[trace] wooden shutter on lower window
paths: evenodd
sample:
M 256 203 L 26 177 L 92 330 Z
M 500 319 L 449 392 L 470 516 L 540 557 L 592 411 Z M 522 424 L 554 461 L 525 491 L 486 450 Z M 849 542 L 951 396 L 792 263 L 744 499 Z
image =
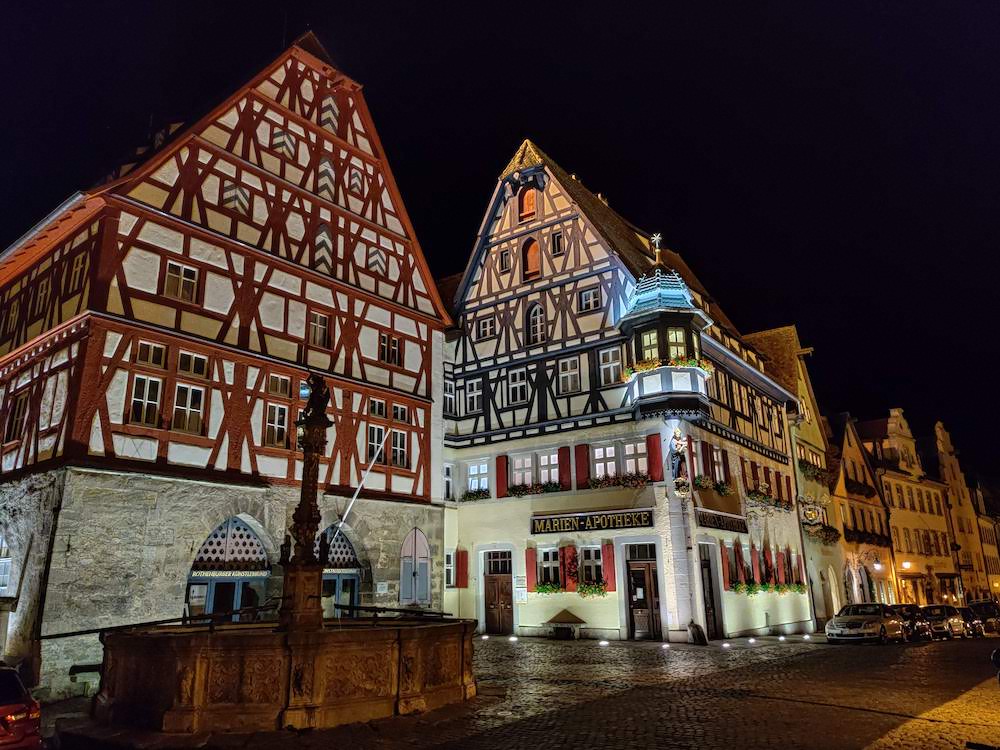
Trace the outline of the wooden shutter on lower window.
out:
M 724 591 L 730 589 L 730 572 L 728 551 L 725 543 L 720 541 L 719 547 L 720 549 L 720 561 Z
M 756 488 L 759 482 L 759 468 L 756 462 L 751 461 L 751 471 L 753 486 L 752 490 Z
M 724 481 L 732 487 L 731 473 L 728 453 L 724 448 L 721 453 L 722 457 L 723 471 Z
M 576 489 L 589 489 L 590 470 L 589 465 L 590 449 L 588 444 L 577 444 L 575 448 Z
M 561 489 L 567 491 L 572 489 L 572 469 L 570 448 L 566 446 L 558 448 L 558 462 L 559 460 L 558 473 L 559 481 Z
M 783 489 L 782 485 L 781 476 L 779 472 L 775 471 L 775 487 L 772 493 L 778 500 L 783 500 Z
M 663 481 L 664 477 L 660 432 L 657 432 L 646 436 L 647 470 L 650 481 L 656 482 Z
M 785 575 L 786 571 L 785 566 L 785 553 L 779 550 L 777 556 L 777 582 L 781 584 L 787 583 Z
M 567 545 L 559 548 L 559 555 L 560 577 L 563 590 L 569 592 L 575 592 L 577 589 L 577 580 L 574 571 L 576 567 L 577 557 L 577 551 L 575 546 L 571 545 Z
M 785 476 L 786 488 L 786 496 L 789 502 L 793 502 L 794 498 L 792 491 L 791 478 L 791 474 Z
M 760 555 L 754 543 L 752 541 L 750 553 L 751 557 L 751 565 L 754 582 L 758 584 L 762 582 L 761 575 Z
M 496 498 L 503 498 L 508 496 L 508 457 L 505 455 L 496 456 Z
M 704 476 L 714 479 L 712 453 L 712 446 L 707 440 L 701 440 L 700 444 L 702 460 L 702 469 Z
M 455 553 L 455 588 L 468 588 L 468 551 L 463 549 L 457 549 Z
M 746 459 L 742 456 L 740 457 L 741 471 L 741 475 L 745 491 L 749 491 L 751 489 L 749 477 L 747 472 Z
M 527 590 L 532 592 L 536 591 L 537 583 L 537 549 L 534 547 L 527 547 L 525 551 L 526 584 Z
M 611 592 L 616 591 L 616 572 L 614 546 L 613 542 L 604 542 L 601 548 L 601 555 L 602 571 L 606 586 L 606 591 Z

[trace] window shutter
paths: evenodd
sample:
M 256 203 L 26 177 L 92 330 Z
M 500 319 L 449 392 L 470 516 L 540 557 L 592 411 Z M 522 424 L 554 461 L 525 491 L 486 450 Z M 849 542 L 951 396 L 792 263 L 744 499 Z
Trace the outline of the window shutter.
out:
M 646 436 L 647 468 L 650 480 L 654 482 L 663 481 L 664 477 L 663 463 L 660 432 L 656 432 Z
M 786 571 L 785 568 L 785 553 L 779 550 L 777 558 L 777 581 L 780 585 L 786 583 L 785 576 Z
M 758 584 L 762 582 L 761 575 L 759 553 L 753 541 L 751 544 L 751 565 L 754 582 Z
M 468 551 L 463 549 L 457 549 L 455 555 L 455 584 L 456 588 L 468 588 Z
M 527 547 L 525 551 L 526 582 L 528 591 L 532 592 L 536 591 L 537 583 L 537 549 L 534 547 Z
M 589 466 L 590 454 L 589 444 L 577 444 L 575 448 L 576 480 L 576 489 L 589 489 L 590 470 Z
M 429 560 L 419 560 L 417 570 L 418 570 L 417 581 L 417 602 L 425 604 L 429 604 L 431 599 L 430 594 L 430 578 L 429 571 L 430 565 Z
M 737 571 L 737 578 L 740 583 L 746 583 L 746 579 L 745 560 L 743 554 L 743 547 L 739 538 L 735 538 L 733 546 L 734 558 Z
M 496 498 L 503 498 L 508 496 L 508 457 L 505 455 L 496 456 Z
M 756 462 L 751 461 L 751 474 L 754 487 L 750 489 L 755 489 L 759 482 L 759 468 Z
M 722 451 L 723 473 L 725 482 L 731 486 L 732 486 L 731 473 L 728 452 L 723 449 Z
M 577 584 L 576 575 L 570 572 L 575 566 L 577 556 L 576 546 L 569 545 L 559 548 L 560 574 L 561 582 L 563 590 L 569 592 L 575 592 L 577 589 Z
M 741 475 L 745 490 L 748 491 L 751 489 L 748 476 L 746 465 L 746 459 L 741 456 L 740 458 L 741 470 Z
M 705 440 L 701 440 L 700 445 L 702 460 L 702 472 L 706 477 L 713 478 L 712 461 L 712 446 Z
M 719 547 L 720 549 L 720 561 L 723 584 L 723 590 L 725 591 L 730 589 L 730 572 L 728 551 L 725 543 L 720 541 Z
M 413 593 L 413 557 L 404 557 L 401 562 L 399 600 L 401 604 L 411 604 L 414 598 Z
M 783 495 L 782 478 L 780 473 L 776 471 L 775 474 L 775 485 L 774 496 L 779 500 L 783 500 Z
M 794 500 L 794 496 L 792 492 L 791 479 L 791 474 L 785 476 L 786 490 L 786 495 L 790 503 Z
M 770 468 L 765 466 L 763 469 L 764 481 L 768 486 L 770 492 L 773 497 L 775 490 L 771 480 L 771 472 Z
M 566 446 L 558 448 L 558 453 L 559 469 L 558 467 L 559 482 L 562 489 L 567 491 L 572 489 L 572 469 L 570 448 Z
M 601 548 L 601 557 L 602 569 L 607 591 L 612 592 L 616 591 L 616 572 L 614 546 L 613 542 L 604 542 Z
M 768 547 L 763 550 L 762 582 L 775 583 L 775 577 L 774 556 L 771 548 Z

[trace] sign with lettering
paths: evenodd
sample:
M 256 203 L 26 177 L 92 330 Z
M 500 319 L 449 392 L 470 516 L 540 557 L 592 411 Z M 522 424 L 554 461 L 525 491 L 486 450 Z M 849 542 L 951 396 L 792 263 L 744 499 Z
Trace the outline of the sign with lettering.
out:
M 653 509 L 638 509 L 634 510 L 608 511 L 570 514 L 536 516 L 531 518 L 531 534 L 568 533 L 587 531 L 607 531 L 621 529 L 649 527 L 653 525 Z
M 748 529 L 746 520 L 740 517 L 716 513 L 702 509 L 696 509 L 697 524 L 702 527 L 741 533 L 748 533 Z

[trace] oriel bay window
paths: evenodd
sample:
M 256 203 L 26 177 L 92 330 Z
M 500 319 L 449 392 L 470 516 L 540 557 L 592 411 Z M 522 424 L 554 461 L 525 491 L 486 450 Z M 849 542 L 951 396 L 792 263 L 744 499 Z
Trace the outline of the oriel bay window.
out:
M 133 382 L 130 422 L 134 424 L 138 424 L 155 427 L 159 427 L 159 407 L 162 385 L 161 379 L 140 375 L 136 375 Z
M 685 340 L 685 329 L 680 327 L 670 327 L 667 329 L 668 355 L 668 359 L 683 359 L 687 358 L 687 348 Z
M 288 407 L 282 404 L 268 403 L 266 415 L 264 440 L 265 446 L 283 448 L 287 447 Z
M 560 570 L 558 548 L 543 548 L 538 550 L 538 583 L 560 586 Z
M 582 547 L 579 551 L 579 564 L 580 578 L 581 582 L 588 584 L 600 584 L 604 582 L 602 566 L 601 551 L 601 547 Z
M 178 383 L 176 387 L 173 416 L 171 424 L 172 429 L 196 434 L 200 434 L 202 428 L 203 414 L 204 390 L 199 387 L 186 384 Z

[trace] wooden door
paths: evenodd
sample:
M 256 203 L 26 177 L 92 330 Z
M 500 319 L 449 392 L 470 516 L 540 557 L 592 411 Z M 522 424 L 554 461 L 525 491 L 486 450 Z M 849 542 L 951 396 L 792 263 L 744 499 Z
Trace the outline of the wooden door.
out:
M 629 619 L 630 637 L 634 639 L 660 639 L 660 622 L 658 588 L 658 581 L 655 562 L 628 562 L 629 602 L 630 615 Z
M 706 544 L 699 544 L 700 564 L 703 597 L 706 625 L 706 637 L 711 640 L 721 638 L 721 630 L 716 606 L 714 578 L 711 567 L 711 554 L 714 547 Z
M 512 579 L 510 574 L 485 574 L 484 579 L 485 605 L 486 617 L 485 632 L 489 634 L 499 634 L 503 635 L 512 633 L 513 627 Z

